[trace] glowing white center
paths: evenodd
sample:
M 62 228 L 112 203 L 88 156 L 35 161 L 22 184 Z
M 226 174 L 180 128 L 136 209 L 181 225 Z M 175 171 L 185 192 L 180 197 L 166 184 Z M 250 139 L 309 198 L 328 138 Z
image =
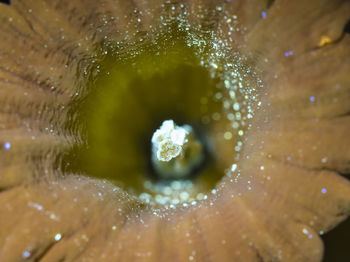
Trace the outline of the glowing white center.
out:
M 181 127 L 176 126 L 173 120 L 165 120 L 159 129 L 154 132 L 152 139 L 152 146 L 154 151 L 156 151 L 157 160 L 167 162 L 179 156 L 183 151 L 183 146 L 188 142 L 187 135 L 192 131 L 191 127 L 186 125 Z
M 196 140 L 195 135 L 192 128 L 189 125 L 177 126 L 173 120 L 167 120 L 162 123 L 160 128 L 155 131 L 152 137 L 152 160 L 153 166 L 159 175 L 164 178 L 176 178 L 174 179 L 182 178 L 191 173 L 193 169 L 200 164 L 203 159 L 203 147 L 200 141 Z

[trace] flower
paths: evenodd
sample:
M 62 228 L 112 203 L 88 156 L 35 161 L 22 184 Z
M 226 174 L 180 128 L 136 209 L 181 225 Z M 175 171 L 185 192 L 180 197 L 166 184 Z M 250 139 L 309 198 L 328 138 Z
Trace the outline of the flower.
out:
M 269 1 L 259 3 L 226 1 L 99 1 L 17 1 L 8 6 L 0 4 L 0 56 L 1 142 L 0 202 L 2 260 L 39 259 L 50 261 L 76 259 L 134 261 L 138 260 L 257 261 L 321 261 L 323 246 L 319 234 L 330 230 L 350 214 L 350 183 L 338 174 L 349 172 L 349 64 L 349 35 L 342 33 L 349 15 L 350 3 L 343 1 L 275 1 L 269 6 Z M 138 57 L 144 42 L 156 40 L 152 47 L 167 50 L 163 43 L 175 43 L 173 32 L 192 32 L 189 44 L 194 51 L 182 53 L 185 60 L 192 55 L 203 62 L 202 68 L 220 82 L 224 91 L 215 97 L 224 102 L 230 96 L 228 111 L 211 115 L 215 124 L 208 124 L 220 165 L 225 166 L 232 162 L 233 137 L 243 145 L 231 173 L 220 180 L 207 197 L 178 205 L 156 208 L 107 181 L 78 174 L 75 169 L 63 169 L 59 156 L 73 147 L 84 145 L 86 138 L 82 132 L 86 118 L 100 120 L 103 125 L 115 107 L 96 116 L 80 117 L 86 96 L 96 98 L 96 106 L 104 99 L 119 98 L 117 105 L 122 104 L 124 97 L 130 98 L 129 86 L 132 61 Z M 111 78 L 98 78 L 106 67 L 100 68 L 102 58 L 128 61 L 114 73 L 119 85 L 116 93 L 94 93 L 95 87 Z M 126 133 L 137 134 L 155 102 L 151 99 L 146 108 L 137 103 L 124 103 L 116 119 L 130 119 L 125 108 L 136 108 L 144 115 L 133 128 L 117 129 L 119 141 L 133 143 Z M 166 76 L 177 77 L 168 73 L 177 67 L 177 57 L 174 64 L 166 62 L 161 69 L 153 69 L 155 55 L 143 62 L 150 64 L 140 76 L 143 84 L 170 64 Z M 129 167 L 134 168 L 141 161 L 127 162 L 113 158 L 118 164 L 118 176 L 126 176 Z M 224 125 L 233 119 L 243 119 L 250 124 L 244 129 L 242 122 L 235 122 L 241 129 L 232 135 Z M 235 93 L 232 83 L 241 77 L 241 93 Z M 138 95 L 146 100 L 149 88 Z M 157 99 L 163 109 L 170 103 Z M 107 131 L 102 140 L 112 141 Z M 163 96 L 170 92 L 167 85 L 162 91 Z M 100 124 L 92 129 L 101 133 Z M 137 149 L 129 154 L 139 156 Z M 201 104 L 211 103 L 206 97 Z M 163 35 L 171 37 L 162 42 Z M 230 72 L 236 75 L 226 79 Z M 191 100 L 183 106 L 196 103 Z

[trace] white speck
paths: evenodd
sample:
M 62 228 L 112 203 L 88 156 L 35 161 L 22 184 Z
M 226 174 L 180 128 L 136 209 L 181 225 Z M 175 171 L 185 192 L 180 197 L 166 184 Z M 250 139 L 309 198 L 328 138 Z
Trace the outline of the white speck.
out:
M 233 108 L 236 112 L 237 111 L 241 108 L 240 107 L 239 103 L 235 102 L 237 103 L 234 103 Z
M 215 94 L 215 98 L 219 100 L 223 97 L 222 93 L 220 92 L 219 92 Z
M 29 206 L 34 208 L 38 210 L 38 211 L 42 211 L 43 210 L 43 206 L 41 206 L 41 205 L 37 203 L 29 202 L 28 205 Z
M 56 240 L 54 241 L 59 241 L 61 238 L 62 237 L 60 233 L 59 233 L 57 234 L 56 234 L 54 238 Z
M 189 194 L 188 193 L 184 191 L 185 192 L 181 192 L 180 196 L 181 200 L 187 200 L 189 198 Z
M 200 193 L 199 193 L 196 198 L 198 199 L 196 200 L 203 200 L 204 198 L 204 194 Z
M 234 172 L 236 170 L 237 166 L 237 164 L 233 164 L 231 168 L 231 171 Z
M 218 65 L 214 63 L 211 63 L 211 66 L 216 69 L 218 68 Z
M 327 163 L 328 159 L 327 157 L 323 157 L 321 161 L 323 163 Z
M 50 214 L 50 219 L 57 221 L 61 220 L 53 213 Z
M 304 234 L 308 234 L 309 233 L 307 229 L 305 228 L 303 228 L 302 231 Z
M 224 139 L 228 140 L 232 139 L 232 133 L 227 131 L 227 132 L 224 133 Z

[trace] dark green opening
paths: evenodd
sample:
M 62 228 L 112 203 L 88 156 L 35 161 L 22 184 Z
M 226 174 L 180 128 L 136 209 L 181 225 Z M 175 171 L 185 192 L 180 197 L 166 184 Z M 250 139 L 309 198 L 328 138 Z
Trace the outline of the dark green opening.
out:
M 214 141 L 212 138 L 217 129 L 213 121 L 208 121 L 215 114 L 220 114 L 222 110 L 222 101 L 215 97 L 221 80 L 211 76 L 209 70 L 200 64 L 200 59 L 195 50 L 186 44 L 186 39 L 180 32 L 174 39 L 174 35 L 132 47 L 119 53 L 118 49 L 108 51 L 108 54 L 99 65 L 99 73 L 92 79 L 86 96 L 78 101 L 71 102 L 72 112 L 78 116 L 73 122 L 69 123 L 71 129 L 80 130 L 80 136 L 84 139 L 82 144 L 72 146 L 71 150 L 63 156 L 62 167 L 63 171 L 69 173 L 77 173 L 108 180 L 137 195 L 143 193 L 150 193 L 145 186 L 145 181 L 161 182 L 151 167 L 151 136 L 164 120 L 171 119 L 180 125 L 187 124 L 191 125 L 204 145 L 206 156 L 204 163 L 185 179 L 190 179 L 196 187 L 196 192 L 206 192 L 213 188 L 224 174 L 224 169 L 219 163 Z

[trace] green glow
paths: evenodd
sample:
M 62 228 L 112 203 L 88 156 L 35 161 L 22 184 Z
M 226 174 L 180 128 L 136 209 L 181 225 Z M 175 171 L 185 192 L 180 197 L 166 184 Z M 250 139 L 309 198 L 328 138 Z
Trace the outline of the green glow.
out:
M 155 44 L 144 44 L 134 52 L 129 51 L 122 54 L 115 51 L 109 51 L 109 56 L 104 59 L 100 66 L 100 72 L 96 78 L 92 79 L 88 94 L 79 104 L 73 106 L 79 108 L 78 122 L 85 124 L 83 130 L 87 142 L 83 145 L 72 149 L 65 161 L 70 164 L 66 171 L 77 172 L 98 178 L 107 179 L 124 188 L 137 194 L 147 192 L 144 185 L 146 180 L 155 180 L 155 176 L 152 172 L 151 164 L 151 147 L 150 142 L 153 133 L 165 119 L 172 119 L 179 124 L 189 124 L 200 131 L 204 141 L 210 144 L 211 130 L 210 124 L 203 124 L 202 117 L 210 117 L 213 113 L 222 111 L 222 103 L 214 98 L 219 80 L 211 77 L 207 69 L 201 66 L 194 49 L 187 46 L 184 38 L 180 35 L 178 40 L 165 41 L 162 46 Z M 191 177 L 199 192 L 205 192 L 213 188 L 215 184 L 225 173 L 209 157 L 206 166 L 195 176 Z

